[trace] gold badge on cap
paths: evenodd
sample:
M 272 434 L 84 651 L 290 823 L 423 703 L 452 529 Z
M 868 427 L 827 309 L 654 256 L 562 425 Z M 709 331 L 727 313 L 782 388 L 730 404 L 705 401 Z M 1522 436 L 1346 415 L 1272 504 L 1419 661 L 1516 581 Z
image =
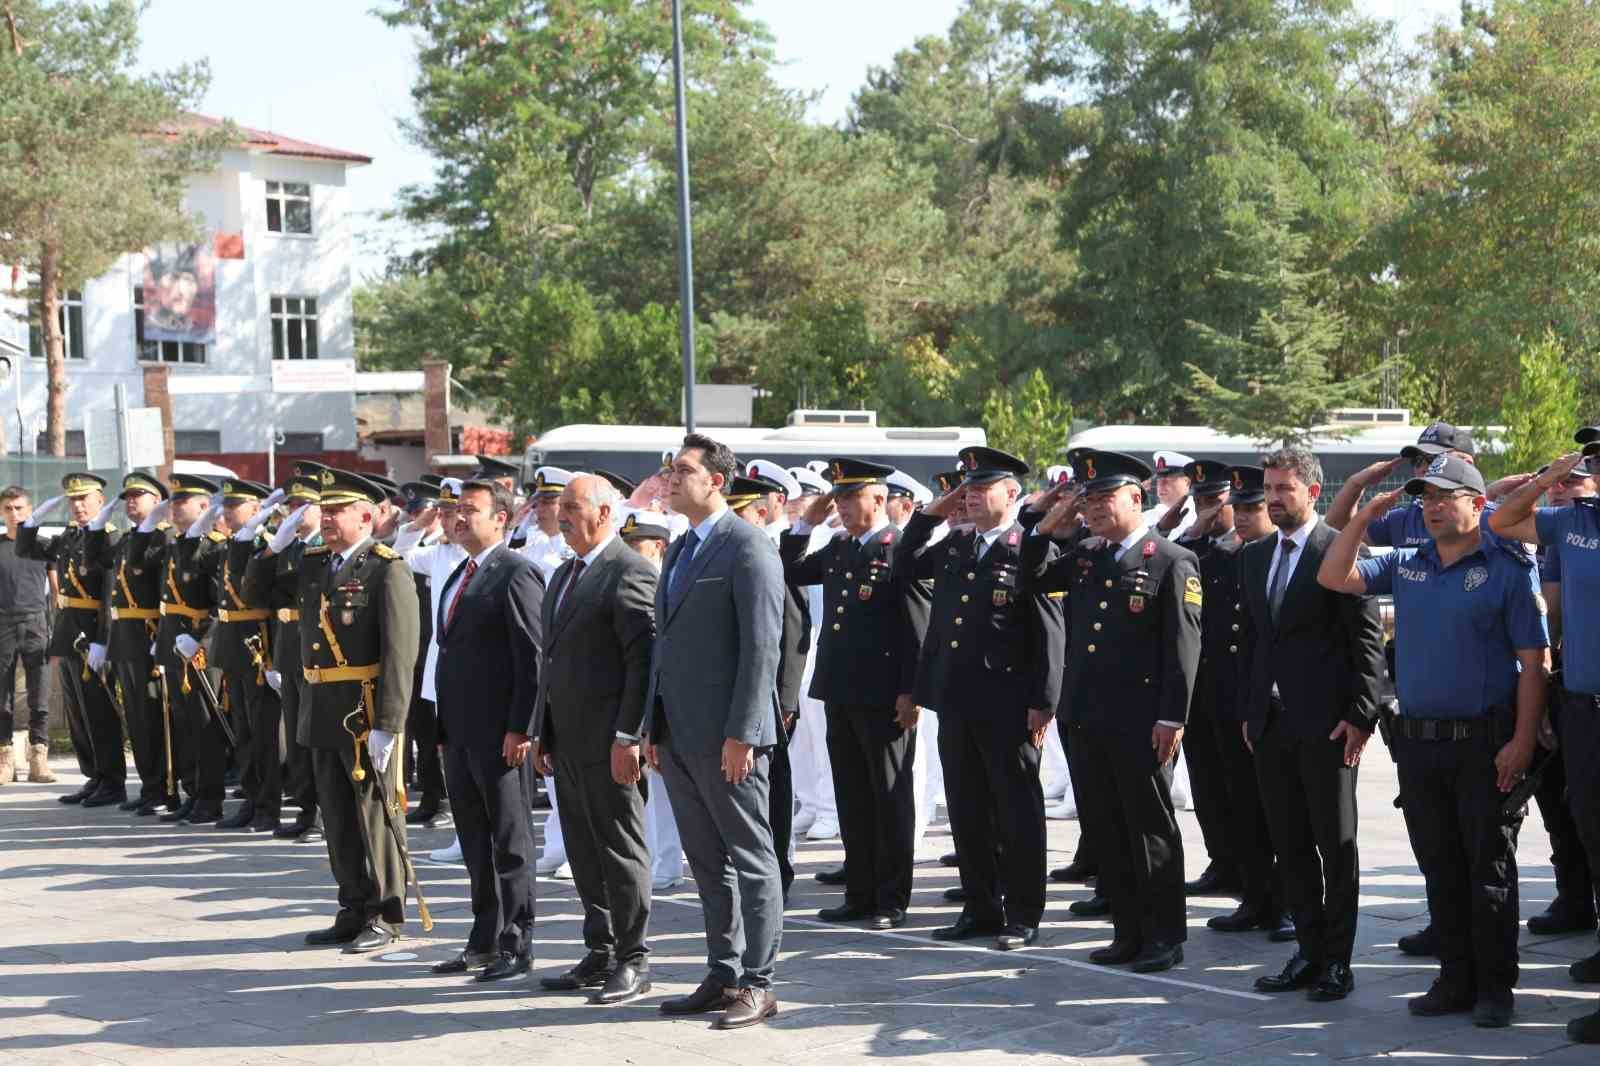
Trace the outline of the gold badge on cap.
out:
M 319 479 L 321 484 L 326 487 L 330 487 L 334 485 L 336 479 L 334 473 L 330 470 L 324 469 L 319 474 Z

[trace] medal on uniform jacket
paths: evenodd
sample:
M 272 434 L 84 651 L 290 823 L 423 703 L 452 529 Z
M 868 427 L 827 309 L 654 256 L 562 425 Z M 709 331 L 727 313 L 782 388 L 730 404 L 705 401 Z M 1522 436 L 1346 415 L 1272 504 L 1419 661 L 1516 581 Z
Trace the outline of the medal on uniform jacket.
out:
M 873 590 L 870 584 L 861 584 L 858 589 L 858 599 L 864 602 L 870 600 L 873 594 Z
M 1140 594 L 1130 595 L 1128 606 L 1131 613 L 1138 614 L 1144 611 L 1146 604 L 1146 597 Z
M 995 607 L 1003 607 L 1007 605 L 1009 601 L 1009 594 L 1008 589 L 998 588 L 993 590 L 992 595 L 992 602 Z
M 343 609 L 340 615 L 341 624 L 347 627 L 352 626 L 355 621 L 355 612 L 351 609 Z

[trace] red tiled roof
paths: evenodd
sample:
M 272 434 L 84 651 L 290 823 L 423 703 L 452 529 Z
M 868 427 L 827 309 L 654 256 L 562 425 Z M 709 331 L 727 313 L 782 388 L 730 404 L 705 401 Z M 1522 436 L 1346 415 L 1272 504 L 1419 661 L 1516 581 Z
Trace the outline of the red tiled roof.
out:
M 322 159 L 359 165 L 372 163 L 372 157 L 360 154 L 323 146 L 236 124 L 237 128 L 242 136 L 245 147 L 271 154 Z M 170 137 L 182 131 L 216 129 L 222 125 L 222 120 L 197 113 L 186 113 L 178 123 L 163 129 Z

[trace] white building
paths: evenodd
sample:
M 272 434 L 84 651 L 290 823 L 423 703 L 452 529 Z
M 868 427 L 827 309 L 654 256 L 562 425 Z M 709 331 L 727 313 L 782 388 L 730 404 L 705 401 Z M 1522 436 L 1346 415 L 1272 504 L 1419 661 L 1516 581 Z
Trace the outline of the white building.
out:
M 177 454 L 265 453 L 268 427 L 276 427 L 279 453 L 296 454 L 357 449 L 354 391 L 271 393 L 274 369 L 353 374 L 352 273 L 353 237 L 346 186 L 347 169 L 372 162 L 369 157 L 242 127 L 243 144 L 223 152 L 216 170 L 190 180 L 184 206 L 204 219 L 202 242 L 215 242 L 243 258 L 216 258 L 216 339 L 208 345 L 142 342 L 143 254 L 123 256 L 111 271 L 72 294 L 62 314 L 67 352 L 69 453 L 82 454 L 86 411 L 111 407 L 114 385 L 125 385 L 130 406 L 144 404 L 143 367 L 168 364 Z M 45 364 L 37 331 L 28 329 L 23 301 L 9 293 L 10 277 L 0 277 L 0 337 L 33 352 L 0 388 L 0 406 L 15 442 L 13 419 L 20 409 L 30 450 L 43 430 L 46 405 Z M 191 115 L 194 125 L 215 126 L 217 120 Z

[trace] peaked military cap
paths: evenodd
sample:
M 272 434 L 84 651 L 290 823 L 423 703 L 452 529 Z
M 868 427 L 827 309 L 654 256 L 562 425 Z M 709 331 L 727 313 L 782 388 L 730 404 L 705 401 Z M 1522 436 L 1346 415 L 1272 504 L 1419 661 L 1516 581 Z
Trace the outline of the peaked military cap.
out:
M 1006 478 L 1023 478 L 1029 473 L 1030 467 L 1024 460 L 999 450 L 983 446 L 973 446 L 961 450 L 958 457 L 964 476 L 964 484 L 982 484 Z
M 653 538 L 664 540 L 670 540 L 670 532 L 665 516 L 655 512 L 644 510 L 634 510 L 627 515 L 618 531 L 618 535 L 624 539 Z
M 104 478 L 86 471 L 68 473 L 59 481 L 67 497 L 80 497 L 96 491 L 103 491 L 107 483 Z
M 1400 453 L 1403 458 L 1416 458 L 1424 455 L 1433 456 L 1452 450 L 1471 455 L 1475 455 L 1475 443 L 1470 431 L 1445 422 L 1435 422 L 1426 428 L 1419 437 L 1417 443 L 1403 448 Z
M 1125 485 L 1142 485 L 1152 474 L 1150 467 L 1139 458 L 1123 453 L 1084 448 L 1069 453 L 1069 459 L 1078 475 L 1086 495 L 1110 491 Z
M 123 478 L 121 496 L 125 497 L 131 493 L 141 493 L 146 492 L 157 495 L 164 499 L 169 499 L 169 491 L 166 485 L 152 475 L 139 471 L 135 471 L 128 474 Z
M 320 503 L 320 477 L 313 475 L 294 475 L 287 484 L 287 501 L 303 504 Z
M 1183 474 L 1191 480 L 1191 495 L 1213 495 L 1229 490 L 1231 486 L 1230 468 L 1226 464 L 1204 460 L 1190 460 L 1182 469 Z
M 1421 495 L 1427 486 L 1449 489 L 1468 488 L 1481 495 L 1487 491 L 1482 474 L 1475 465 L 1453 456 L 1435 455 L 1424 474 L 1408 481 L 1405 486 L 1405 493 L 1415 496 Z
M 324 506 L 334 506 L 358 502 L 381 503 L 388 498 L 387 490 L 363 475 L 348 470 L 324 469 L 319 476 L 320 480 L 321 502 Z
M 574 475 L 570 471 L 551 466 L 542 466 L 537 469 L 531 491 L 536 495 L 559 496 Z
M 222 481 L 221 488 L 225 501 L 232 502 L 251 500 L 262 500 L 271 494 L 271 489 L 256 482 L 237 478 L 229 478 Z
M 518 465 L 490 455 L 480 454 L 476 457 L 479 465 L 473 476 L 477 480 L 492 480 L 502 478 L 517 478 L 521 471 Z
M 627 498 L 636 490 L 638 484 L 610 471 L 595 469 L 593 474 L 607 481 L 622 497 Z
M 188 495 L 212 495 L 219 491 L 219 486 L 217 482 L 199 475 L 185 474 L 174 474 L 169 484 L 172 498 Z
M 895 471 L 892 466 L 846 457 L 830 459 L 827 475 L 832 484 L 832 489 L 835 494 L 854 491 L 874 485 L 886 485 L 888 476 Z
M 1262 502 L 1265 497 L 1263 468 L 1252 466 L 1234 466 L 1227 469 L 1231 488 L 1230 501 L 1237 504 L 1250 504 Z

